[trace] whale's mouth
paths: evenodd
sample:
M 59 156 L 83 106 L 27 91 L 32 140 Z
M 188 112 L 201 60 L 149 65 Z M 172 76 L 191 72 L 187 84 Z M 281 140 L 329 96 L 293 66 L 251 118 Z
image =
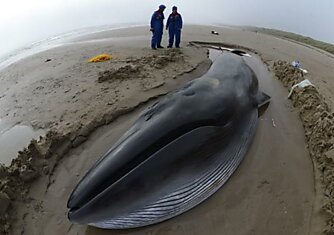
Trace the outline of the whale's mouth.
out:
M 91 191 L 89 195 L 78 203 L 73 202 L 72 196 L 77 189 L 78 188 L 74 189 L 71 195 L 67 206 L 69 209 L 68 216 L 71 221 L 71 215 L 77 212 L 88 205 L 93 201 L 100 196 L 110 188 L 118 183 L 133 172 L 135 170 L 145 164 L 153 156 L 168 146 L 172 144 L 176 140 L 180 139 L 199 129 L 214 128 L 222 130 L 227 126 L 230 131 L 233 130 L 233 126 L 230 122 L 222 124 L 217 128 L 217 120 L 206 120 L 208 121 L 197 122 L 191 123 L 186 126 L 179 127 L 179 130 L 183 130 L 182 132 L 176 131 L 173 133 L 169 133 L 156 141 L 147 146 L 145 150 L 139 153 L 134 157 L 133 161 L 129 162 L 122 167 L 118 172 L 111 176 L 109 181 L 106 181 L 106 183 L 101 185 L 93 191 Z M 220 142 L 221 133 L 219 134 L 215 133 L 210 137 L 211 141 L 209 142 Z M 84 194 L 86 192 L 80 192 Z M 90 173 L 88 171 L 87 175 Z M 218 146 L 221 148 L 221 145 Z
M 94 166 L 91 169 L 73 191 L 68 201 L 67 207 L 70 209 L 70 212 L 74 212 L 78 210 L 84 206 L 100 194 L 110 186 L 115 183 L 121 179 L 130 172 L 148 159 L 153 155 L 171 143 L 175 140 L 197 128 L 202 128 L 219 125 L 223 127 L 227 122 L 217 122 L 217 120 L 204 120 L 202 121 L 188 123 L 172 131 L 165 134 L 158 139 L 149 143 L 144 147 L 142 151 L 135 153 L 131 152 L 131 151 L 126 154 L 132 154 L 133 156 L 130 161 L 125 162 L 117 169 L 113 172 L 110 172 L 108 178 L 101 179 L 91 190 L 85 190 L 84 187 L 80 187 L 87 175 L 91 173 L 100 161 Z M 136 133 L 132 135 L 122 143 L 116 147 L 113 151 L 107 153 L 102 159 L 107 157 L 116 156 L 118 149 L 123 147 L 121 146 L 128 144 L 128 140 L 130 140 L 135 137 Z M 79 201 L 77 197 L 79 193 L 78 191 L 82 191 L 83 189 L 84 191 L 80 193 Z
M 234 171 L 241 161 L 255 131 L 257 120 L 256 108 L 251 114 L 243 118 L 239 127 L 235 129 L 228 126 L 228 133 L 225 128 L 214 126 L 208 126 L 200 127 L 188 132 L 172 141 L 137 166 L 112 185 L 97 195 L 80 208 L 73 207 L 67 215 L 73 223 L 87 223 L 96 227 L 112 229 L 120 229 L 140 227 L 163 221 L 186 211 L 206 199 L 223 185 Z M 133 192 L 137 192 L 141 197 L 136 196 Z M 165 167 L 157 167 L 157 163 L 161 165 Z M 141 185 L 137 182 L 147 182 Z

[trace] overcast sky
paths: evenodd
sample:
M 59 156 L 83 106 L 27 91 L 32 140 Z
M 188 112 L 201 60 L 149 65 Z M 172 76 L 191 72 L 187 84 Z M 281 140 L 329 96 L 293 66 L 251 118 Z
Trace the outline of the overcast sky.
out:
M 0 56 L 9 51 L 27 45 L 32 42 L 42 40 L 48 37 L 84 27 L 112 24 L 129 23 L 135 23 L 139 24 L 148 23 L 151 15 L 160 3 L 164 3 L 167 7 L 167 13 L 171 11 L 171 6 L 177 5 L 184 18 L 185 23 L 208 24 L 216 24 L 251 25 L 285 30 L 305 35 L 328 42 L 334 43 L 334 0 L 217 0 L 168 0 L 164 1 L 148 0 L 11 0 L 7 1 L 3 0 L 0 7 Z

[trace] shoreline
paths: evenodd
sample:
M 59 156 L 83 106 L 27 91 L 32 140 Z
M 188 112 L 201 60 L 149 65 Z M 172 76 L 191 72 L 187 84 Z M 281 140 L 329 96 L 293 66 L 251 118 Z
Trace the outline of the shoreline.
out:
M 143 27 L 145 24 L 131 24 L 129 25 L 108 25 L 92 27 L 79 29 L 63 33 L 59 35 L 50 36 L 46 39 L 31 43 L 28 45 L 8 52 L 1 56 L 0 57 L 0 71 L 4 69 L 12 64 L 20 61 L 21 60 L 25 59 L 30 56 L 36 55 L 36 54 L 62 46 L 70 41 L 80 37 L 84 37 L 85 36 L 103 32 L 122 29 L 126 29 L 138 27 Z
M 73 148 L 80 147 L 82 143 L 86 141 L 91 132 L 100 127 L 111 123 L 124 115 L 140 108 L 152 99 L 155 99 L 166 94 L 182 84 L 192 78 L 200 75 L 210 64 L 206 57 L 206 52 L 199 48 L 195 49 L 184 48 L 181 55 L 176 55 L 176 57 L 180 56 L 180 57 L 184 56 L 187 58 L 181 63 L 187 63 L 189 66 L 184 67 L 179 65 L 178 71 L 173 73 L 173 68 L 179 59 L 171 59 L 174 55 L 171 56 L 170 52 L 159 52 L 167 59 L 164 63 L 162 70 L 166 70 L 165 73 L 167 73 L 169 78 L 161 77 L 146 81 L 147 77 L 147 74 L 153 74 L 159 67 L 152 70 L 143 66 L 138 69 L 145 74 L 143 80 L 146 85 L 140 84 L 141 87 L 140 92 L 144 95 L 139 99 L 143 101 L 137 101 L 138 95 L 135 93 L 139 91 L 134 88 L 132 92 L 136 98 L 130 96 L 126 97 L 119 97 L 117 101 L 113 103 L 117 105 L 112 109 L 104 110 L 105 113 L 101 115 L 90 116 L 85 119 L 86 120 L 78 125 L 71 124 L 71 127 L 58 123 L 58 125 L 49 125 L 50 130 L 59 128 L 59 133 L 56 131 L 51 131 L 43 138 L 39 144 L 35 141 L 34 141 L 29 145 L 28 150 L 22 151 L 21 156 L 22 162 L 14 160 L 13 166 L 15 169 L 10 174 L 14 175 L 14 176 L 18 174 L 28 185 L 41 175 L 46 175 L 48 179 L 42 180 L 42 183 L 50 184 L 54 171 L 57 167 L 59 162 L 62 158 L 62 156 L 69 152 Z M 117 59 L 121 65 L 111 69 L 110 67 L 115 61 L 102 65 L 97 64 L 93 66 L 95 80 L 97 76 L 96 70 L 105 71 L 110 71 L 114 72 L 128 64 L 136 64 L 139 60 L 144 60 L 149 63 L 152 60 L 154 65 L 161 54 L 158 54 L 155 58 L 150 55 L 151 51 L 144 49 L 139 49 L 147 42 L 148 38 L 141 36 L 142 40 L 138 44 L 133 50 L 137 53 L 141 53 L 139 58 L 132 58 L 130 54 L 126 52 L 127 49 L 124 43 L 120 43 L 116 46 L 112 44 L 113 50 L 124 47 L 124 49 L 115 52 L 118 58 Z M 238 45 L 244 49 L 249 49 L 249 51 L 258 53 L 268 67 L 275 72 L 275 62 L 279 60 L 283 57 L 279 56 L 275 59 L 273 54 L 264 52 L 255 48 L 250 45 L 245 45 L 245 41 L 232 43 L 230 39 L 226 40 L 224 33 L 222 33 L 222 38 L 209 35 L 200 35 L 196 41 L 207 41 L 213 43 L 219 43 L 223 42 L 228 45 Z M 19 189 L 20 193 L 25 191 L 26 195 L 18 195 L 19 199 L 22 196 L 21 200 L 25 201 L 24 197 L 29 194 L 29 190 L 26 189 L 25 186 L 19 183 L 19 186 L 23 187 Z M 321 218 L 319 224 L 312 225 L 314 234 L 320 234 L 319 227 L 323 227 Z M 302 95 L 292 96 L 293 104 L 300 110 L 301 105 L 296 103 Z M 120 83 L 113 84 L 107 81 L 105 86 L 109 89 L 114 89 L 120 85 Z M 131 30 L 122 29 L 120 30 L 116 30 L 120 35 L 124 34 L 127 35 L 132 33 Z M 102 32 L 97 34 L 97 39 L 106 35 L 104 34 L 115 34 L 115 32 Z M 305 121 L 301 113 L 301 120 L 304 124 L 307 140 L 309 140 L 308 135 L 307 124 L 305 127 Z M 40 156 L 36 162 L 31 162 L 31 154 Z M 128 87 L 132 90 L 130 83 L 121 88 L 121 92 L 126 92 Z M 324 100 L 328 99 L 328 97 L 332 97 L 332 93 L 325 90 Z M 334 104 L 334 97 L 333 100 L 329 100 L 327 109 L 330 110 L 332 105 Z M 318 213 L 322 210 L 319 205 L 315 208 L 319 218 L 323 216 Z M 313 83 L 314 72 L 311 70 L 309 77 Z M 323 78 L 317 78 L 315 83 L 322 84 Z M 87 58 L 83 57 L 80 62 L 82 66 Z M 313 161 L 318 161 L 314 157 L 314 153 L 310 152 Z M 42 126 L 44 121 L 36 124 L 37 127 Z M 111 43 L 107 36 L 107 41 L 99 43 Z M 233 34 L 232 29 L 224 29 Z M 67 133 L 63 130 L 70 129 L 73 129 Z M 88 39 L 93 35 L 87 35 L 82 38 L 88 37 Z M 75 118 L 75 113 L 73 117 L 68 117 L 69 120 Z M 327 228 L 328 235 L 332 231 Z M 151 84 L 155 84 L 151 87 L 145 87 Z M 34 58 L 41 57 L 41 53 Z M 80 98 L 80 94 L 78 94 L 76 98 L 76 99 Z M 58 116 L 54 120 L 61 120 Z M 138 84 L 134 84 L 133 87 L 138 87 Z M 51 87 L 51 90 L 58 89 L 54 87 Z M 303 91 L 298 91 L 298 93 L 304 94 Z M 63 116 L 64 122 L 66 122 L 66 117 Z M 38 168 L 37 174 L 36 173 L 34 168 Z M 3 170 L 0 168 L 0 177 Z M 205 29 L 215 28 L 210 26 Z M 192 32 L 187 38 L 191 38 Z M 23 171 L 21 166 L 25 166 Z M 131 29 L 136 31 L 138 28 Z M 47 53 L 54 51 L 56 50 L 51 50 Z M 188 60 L 191 56 L 192 60 Z M 174 66 L 167 67 L 172 64 Z M 101 65 L 101 69 L 97 67 Z M 12 68 L 14 72 L 16 68 Z M 78 71 L 77 70 L 73 72 L 73 74 Z M 126 74 L 126 76 L 130 76 L 130 74 Z M 103 82 L 102 89 L 105 84 Z M 334 86 L 332 82 L 330 86 Z M 319 182 L 317 178 L 315 182 Z M 95 85 L 99 83 L 94 82 Z M 320 93 L 322 88 L 320 87 Z M 125 53 L 125 55 L 120 54 Z M 171 77 L 175 79 L 170 79 Z

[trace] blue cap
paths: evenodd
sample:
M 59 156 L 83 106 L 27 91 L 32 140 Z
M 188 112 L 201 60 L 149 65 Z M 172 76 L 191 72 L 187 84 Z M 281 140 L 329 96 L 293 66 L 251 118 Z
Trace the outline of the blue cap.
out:
M 166 7 L 166 6 L 162 4 L 162 5 L 159 6 L 159 9 L 165 9 Z
M 177 10 L 177 8 L 178 7 L 174 6 L 173 5 L 172 10 Z

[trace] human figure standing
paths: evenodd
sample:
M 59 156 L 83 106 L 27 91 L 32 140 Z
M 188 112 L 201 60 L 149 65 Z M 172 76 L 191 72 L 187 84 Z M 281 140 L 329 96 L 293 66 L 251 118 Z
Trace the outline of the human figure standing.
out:
M 160 5 L 158 10 L 154 12 L 151 18 L 151 24 L 150 22 L 151 27 L 150 31 L 153 33 L 151 44 L 152 49 L 160 48 L 164 48 L 161 45 L 162 38 L 164 25 L 163 26 L 163 22 L 165 18 L 163 12 L 165 10 L 166 6 L 164 5 Z
M 167 21 L 166 30 L 168 30 L 169 34 L 169 43 L 168 48 L 172 48 L 174 41 L 174 36 L 175 38 L 175 47 L 178 48 L 180 47 L 181 35 L 181 31 L 183 24 L 181 14 L 178 13 L 177 8 L 178 7 L 174 6 L 173 5 L 172 12 L 169 16 Z

